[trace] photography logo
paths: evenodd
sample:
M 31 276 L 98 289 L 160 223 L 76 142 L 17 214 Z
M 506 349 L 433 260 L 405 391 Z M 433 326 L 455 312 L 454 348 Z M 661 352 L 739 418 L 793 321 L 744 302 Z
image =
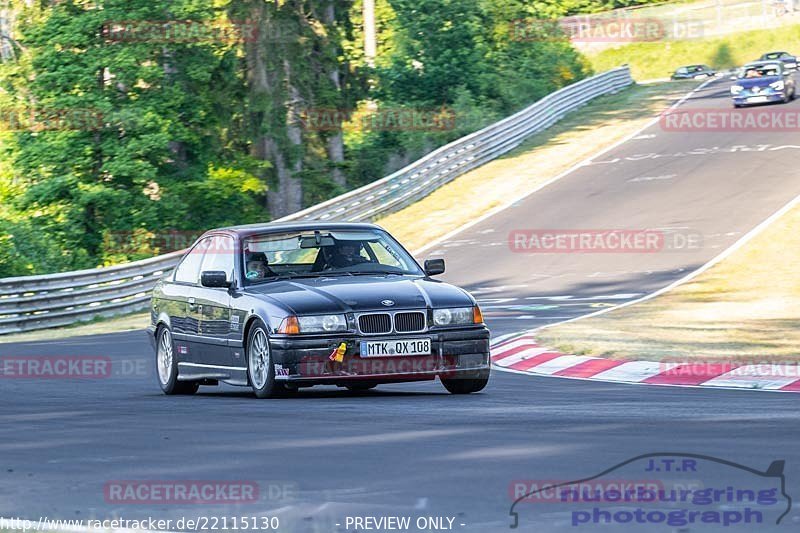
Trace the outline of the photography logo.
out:
M 518 528 L 521 521 L 520 514 L 524 512 L 526 527 L 552 527 L 553 515 L 569 517 L 569 529 L 575 531 L 594 531 L 600 528 L 616 531 L 638 531 L 664 528 L 665 531 L 760 531 L 781 523 L 792 509 L 792 498 L 786 493 L 785 460 L 773 460 L 765 471 L 712 456 L 690 453 L 661 452 L 640 455 L 605 469 L 593 476 L 566 482 L 513 481 L 509 488 L 513 502 L 510 509 L 511 529 Z

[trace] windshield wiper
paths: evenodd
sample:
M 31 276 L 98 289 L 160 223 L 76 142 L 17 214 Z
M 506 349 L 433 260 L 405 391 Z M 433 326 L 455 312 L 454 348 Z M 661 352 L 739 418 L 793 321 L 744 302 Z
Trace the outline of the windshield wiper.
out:
M 386 271 L 370 272 L 362 272 L 338 271 L 338 272 L 300 273 L 287 273 L 269 276 L 259 280 L 250 280 L 256 283 L 260 283 L 270 281 L 296 279 L 319 278 L 345 276 L 384 276 L 395 275 L 399 276 L 408 275 L 408 273 L 402 273 Z
M 356 272 L 351 275 L 358 276 L 362 276 L 375 275 L 379 276 L 396 275 L 400 276 L 407 275 L 406 273 L 395 272 L 387 271 L 379 271 L 375 272 Z
M 256 281 L 269 281 L 291 279 L 306 278 L 310 278 L 321 277 L 320 274 L 315 273 L 313 274 L 307 274 L 293 273 L 289 274 L 284 272 L 284 274 L 280 274 L 266 277 L 261 280 Z

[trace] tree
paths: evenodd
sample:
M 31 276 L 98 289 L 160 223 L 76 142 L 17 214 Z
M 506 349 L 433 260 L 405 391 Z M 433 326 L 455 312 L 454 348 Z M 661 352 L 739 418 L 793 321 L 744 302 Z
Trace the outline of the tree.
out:
M 28 51 L 17 74 L 4 80 L 4 88 L 14 97 L 14 105 L 30 122 L 17 129 L 10 150 L 14 179 L 23 181 L 22 192 L 13 202 L 15 210 L 31 214 L 34 227 L 54 240 L 52 245 L 63 250 L 63 266 L 70 268 L 92 266 L 114 251 L 104 249 L 108 234 L 124 234 L 141 227 L 156 233 L 174 229 L 188 229 L 255 218 L 253 197 L 258 194 L 248 180 L 215 181 L 215 186 L 240 199 L 240 211 L 211 221 L 206 213 L 189 210 L 209 188 L 200 185 L 209 180 L 211 168 L 225 166 L 222 131 L 231 114 L 217 108 L 212 90 L 222 91 L 236 81 L 232 73 L 224 72 L 236 44 L 209 37 L 208 29 L 218 22 L 218 14 L 203 0 L 181 0 L 167 3 L 144 0 L 104 0 L 101 10 L 88 7 L 84 2 L 64 1 L 45 7 L 35 7 L 24 13 L 21 37 Z
M 329 194 L 343 190 L 346 184 L 344 169 L 345 150 L 341 130 L 325 131 L 309 130 L 303 120 L 308 112 L 317 108 L 344 109 L 358 86 L 357 73 L 346 57 L 342 42 L 351 27 L 349 20 L 351 4 L 343 0 L 289 0 L 283 1 L 233 0 L 228 7 L 232 18 L 247 18 L 260 29 L 257 40 L 245 44 L 245 63 L 248 92 L 247 104 L 252 157 L 272 163 L 267 178 L 271 188 L 267 196 L 270 215 L 275 219 L 297 211 L 306 204 L 319 199 L 317 194 L 309 194 L 308 189 L 323 188 Z

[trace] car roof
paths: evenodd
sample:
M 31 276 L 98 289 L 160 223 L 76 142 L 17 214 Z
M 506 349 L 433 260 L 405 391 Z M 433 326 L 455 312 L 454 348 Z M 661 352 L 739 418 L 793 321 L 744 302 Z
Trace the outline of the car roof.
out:
M 773 55 L 788 54 L 788 52 L 782 51 L 774 51 L 770 52 L 767 52 L 762 55 L 762 57 L 765 57 L 769 55 Z
M 755 68 L 764 66 L 769 65 L 774 65 L 783 68 L 783 64 L 774 60 L 764 60 L 762 61 L 756 61 L 745 64 L 742 68 Z
M 254 235 L 268 233 L 280 233 L 298 231 L 312 231 L 317 230 L 321 231 L 342 230 L 384 230 L 380 226 L 370 223 L 365 223 L 305 221 L 280 222 L 259 223 L 218 228 L 207 231 L 203 236 L 215 233 L 226 233 L 239 238 L 245 238 Z

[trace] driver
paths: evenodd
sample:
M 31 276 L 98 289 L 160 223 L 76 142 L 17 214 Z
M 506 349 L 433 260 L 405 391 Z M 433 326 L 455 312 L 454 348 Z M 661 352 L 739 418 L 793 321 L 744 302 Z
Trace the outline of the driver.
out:
M 341 241 L 331 252 L 330 258 L 328 261 L 329 266 L 333 268 L 343 268 L 369 261 L 360 254 L 362 246 L 360 242 L 350 241 Z

